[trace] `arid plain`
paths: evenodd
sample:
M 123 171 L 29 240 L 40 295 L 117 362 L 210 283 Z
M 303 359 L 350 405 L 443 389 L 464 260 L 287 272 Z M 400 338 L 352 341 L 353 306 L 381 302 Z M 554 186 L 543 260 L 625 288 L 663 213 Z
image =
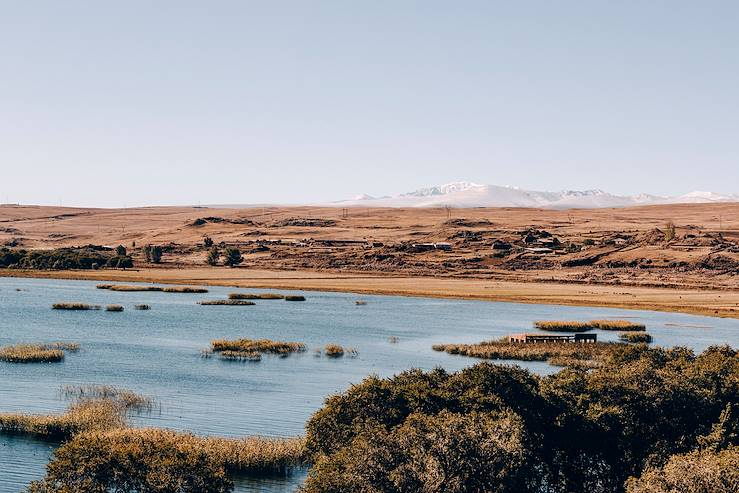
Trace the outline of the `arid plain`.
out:
M 513 208 L 437 209 L 382 209 L 311 207 L 161 207 L 106 209 L 0 205 L 0 246 L 21 249 L 47 249 L 88 245 L 125 246 L 135 262 L 134 269 L 54 270 L 0 269 L 0 275 L 99 279 L 343 291 L 647 309 L 739 318 L 739 203 L 650 206 L 617 209 L 557 210 Z M 238 247 L 245 261 L 235 268 L 207 266 L 206 236 L 222 247 Z M 163 252 L 161 264 L 146 263 L 142 249 L 143 245 L 161 245 Z

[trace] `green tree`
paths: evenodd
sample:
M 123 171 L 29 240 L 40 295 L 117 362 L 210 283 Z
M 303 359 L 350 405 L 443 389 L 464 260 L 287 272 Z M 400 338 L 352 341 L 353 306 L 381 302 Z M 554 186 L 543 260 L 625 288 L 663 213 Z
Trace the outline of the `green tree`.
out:
M 203 246 L 206 248 L 210 248 L 212 247 L 214 243 L 212 239 L 208 236 L 205 236 L 203 240 Z
M 157 245 L 155 245 L 150 247 L 149 255 L 151 263 L 153 263 L 157 264 L 161 262 L 162 254 L 162 247 Z
M 225 250 L 225 257 L 224 264 L 230 267 L 233 267 L 242 263 L 244 260 L 240 251 L 238 248 L 231 247 Z
M 207 258 L 207 263 L 212 266 L 217 266 L 220 259 L 221 253 L 218 247 L 212 246 L 212 247 L 209 252 Z
M 122 245 L 118 245 L 115 249 L 116 253 L 117 256 L 122 257 L 126 256 L 127 252 L 126 248 Z

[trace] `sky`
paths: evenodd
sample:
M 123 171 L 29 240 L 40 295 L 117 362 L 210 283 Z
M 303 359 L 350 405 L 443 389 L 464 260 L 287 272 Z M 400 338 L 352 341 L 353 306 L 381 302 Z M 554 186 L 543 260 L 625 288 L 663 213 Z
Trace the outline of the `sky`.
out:
M 362 193 L 385 195 L 461 180 L 539 190 L 602 189 L 619 194 L 651 193 L 671 196 L 697 190 L 739 193 L 739 1 L 478 1 L 187 1 L 0 0 L 0 202 L 111 207 L 178 204 L 308 203 L 349 198 Z

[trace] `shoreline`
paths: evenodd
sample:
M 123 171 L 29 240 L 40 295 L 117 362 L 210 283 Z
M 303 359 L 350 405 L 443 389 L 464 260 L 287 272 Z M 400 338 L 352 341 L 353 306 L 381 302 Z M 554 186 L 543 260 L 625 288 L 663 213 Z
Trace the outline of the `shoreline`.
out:
M 455 299 L 610 308 L 672 312 L 704 316 L 739 319 L 739 291 L 709 289 L 703 290 L 613 285 L 530 282 L 498 280 L 327 273 L 301 270 L 295 271 L 187 267 L 183 268 L 152 268 L 121 270 L 67 271 L 0 270 L 0 277 L 63 279 L 123 282 L 143 282 L 169 284 L 207 285 L 246 288 L 267 288 L 354 293 L 358 295 L 387 295 Z

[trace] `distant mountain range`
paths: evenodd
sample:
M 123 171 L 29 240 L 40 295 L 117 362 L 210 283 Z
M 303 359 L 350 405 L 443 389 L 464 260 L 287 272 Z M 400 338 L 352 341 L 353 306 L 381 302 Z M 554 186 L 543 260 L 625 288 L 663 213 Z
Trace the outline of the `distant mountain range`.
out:
M 661 204 L 696 203 L 739 202 L 739 194 L 725 194 L 695 191 L 681 196 L 667 197 L 645 194 L 629 196 L 622 196 L 611 194 L 602 190 L 588 190 L 582 191 L 568 190 L 556 192 L 532 191 L 508 186 L 484 185 L 467 182 L 455 182 L 442 185 L 419 189 L 415 191 L 393 196 L 374 197 L 367 195 L 358 196 L 352 199 L 330 203 L 334 206 L 345 207 L 361 206 L 368 207 L 437 207 L 448 206 L 461 208 L 482 207 L 525 207 L 554 209 L 577 208 L 603 208 Z

